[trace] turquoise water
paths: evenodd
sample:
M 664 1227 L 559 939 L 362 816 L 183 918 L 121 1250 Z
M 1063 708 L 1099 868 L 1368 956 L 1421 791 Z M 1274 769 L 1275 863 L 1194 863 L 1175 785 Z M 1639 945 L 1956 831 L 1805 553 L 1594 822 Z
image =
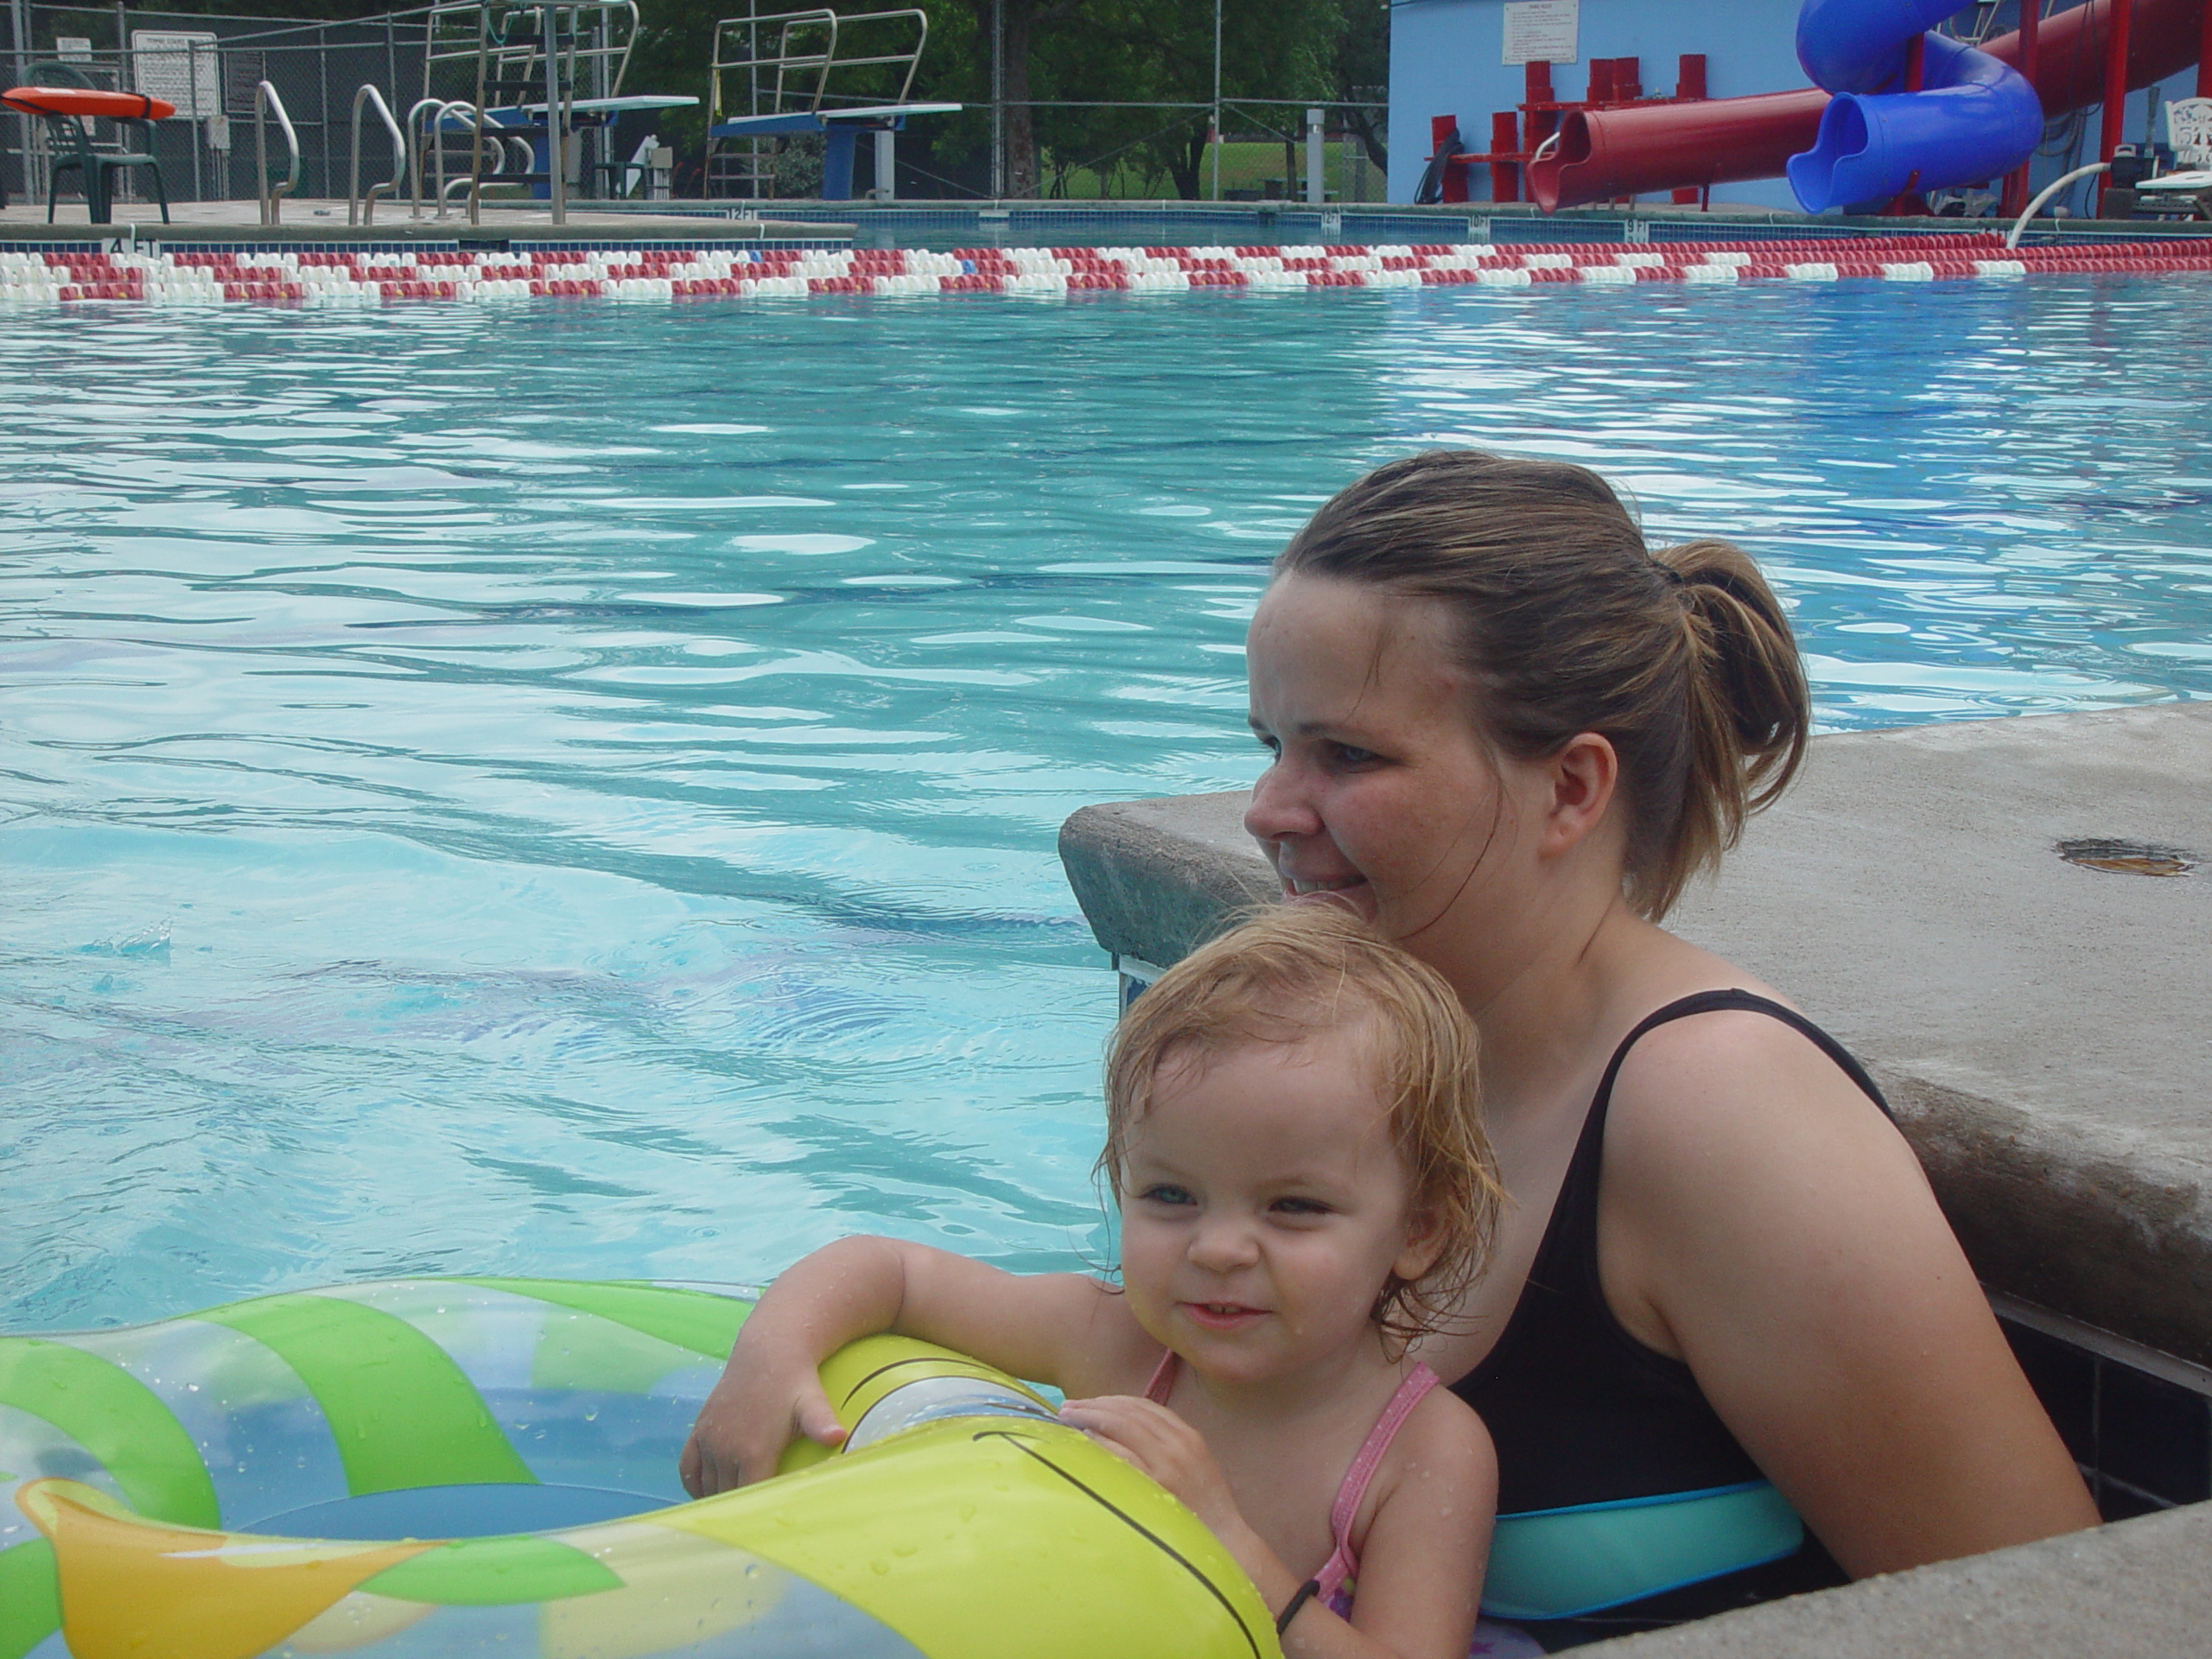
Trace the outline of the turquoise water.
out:
M 754 1281 L 842 1231 L 883 1229 L 1035 1268 L 1096 1251 L 1094 1077 L 1113 991 L 1052 853 L 1060 819 L 1089 800 L 1243 786 L 1257 767 L 1242 720 L 1241 634 L 1270 555 L 1315 504 L 1363 468 L 1426 443 L 1471 442 L 1591 462 L 1630 487 L 1656 535 L 1731 534 L 1758 551 L 1794 605 L 1831 728 L 2212 696 L 2212 285 L 2050 278 L 2031 284 L 1164 296 L 764 306 L 408 308 L 373 315 L 23 315 L 0 335 L 0 1322 L 14 1328 L 146 1318 L 251 1292 L 370 1274 L 477 1271 Z

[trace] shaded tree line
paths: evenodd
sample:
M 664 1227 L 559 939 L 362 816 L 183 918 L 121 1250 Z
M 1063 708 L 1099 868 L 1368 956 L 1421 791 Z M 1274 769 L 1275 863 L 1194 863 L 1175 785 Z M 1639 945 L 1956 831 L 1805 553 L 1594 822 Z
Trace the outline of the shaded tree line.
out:
M 1204 0 L 918 0 L 929 22 L 929 42 L 910 94 L 914 99 L 965 105 L 963 115 L 918 121 L 900 136 L 899 158 L 937 194 L 985 195 L 991 188 L 994 18 L 1001 30 L 1005 193 L 1021 199 L 1060 192 L 1078 168 L 1122 179 L 1141 194 L 1202 197 L 1211 109 L 1146 105 L 1209 106 L 1214 92 L 1214 9 Z M 1306 101 L 1382 103 L 1388 80 L 1389 0 L 1221 0 L 1221 84 L 1224 100 L 1289 100 L 1277 105 L 1251 104 L 1224 118 L 1232 133 L 1296 133 Z M 744 13 L 747 0 L 639 0 L 639 29 L 625 84 L 627 90 L 697 95 L 700 110 L 658 116 L 659 131 L 695 168 L 703 149 L 716 23 Z M 394 10 L 389 0 L 165 0 L 156 10 L 173 14 L 279 16 L 302 22 L 378 17 Z M 1385 164 L 1383 111 L 1340 110 L 1333 118 L 1379 167 Z M 838 79 L 833 90 L 887 99 L 899 91 L 892 71 L 861 71 Z M 827 8 L 846 16 L 883 9 L 897 0 L 827 0 Z M 806 0 L 756 0 L 753 10 L 766 15 L 800 9 Z M 84 15 L 112 28 L 112 9 L 87 7 Z
M 962 103 L 963 114 L 916 122 L 900 138 L 899 157 L 939 194 L 987 194 L 991 186 L 994 12 L 1001 31 L 1005 194 L 1020 199 L 1056 193 L 1079 168 L 1128 180 L 1145 194 L 1202 196 L 1210 115 L 1209 105 L 1214 92 L 1214 10 L 1201 0 L 920 0 L 929 21 L 929 43 L 909 96 L 918 100 Z M 1233 133 L 1272 127 L 1287 135 L 1301 124 L 1304 102 L 1382 102 L 1388 77 L 1387 0 L 1223 0 L 1221 59 L 1223 100 L 1290 100 L 1272 107 L 1256 103 L 1224 118 Z M 705 104 L 715 22 L 741 12 L 741 0 L 640 0 L 641 29 L 627 84 L 633 89 L 697 93 Z M 1379 166 L 1384 162 L 1382 110 L 1342 111 L 1338 119 Z M 663 133 L 691 156 L 703 149 L 705 116 L 663 122 Z M 886 98 L 898 91 L 889 71 L 857 71 L 832 89 Z M 831 9 L 848 16 L 880 9 L 887 0 L 832 0 Z M 762 13 L 793 9 L 784 0 L 760 0 Z

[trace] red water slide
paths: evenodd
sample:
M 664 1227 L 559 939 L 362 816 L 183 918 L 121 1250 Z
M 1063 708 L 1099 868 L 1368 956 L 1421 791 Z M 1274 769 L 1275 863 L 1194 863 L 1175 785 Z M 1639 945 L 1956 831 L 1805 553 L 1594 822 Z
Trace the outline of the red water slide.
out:
M 1812 88 L 1789 92 L 1569 113 L 1563 119 L 1555 149 L 1527 166 L 1530 194 L 1545 212 L 1647 193 L 1782 176 L 1789 156 L 1812 148 L 1828 93 Z M 2106 41 L 2115 0 L 2091 1 L 2042 20 L 2036 72 L 2031 78 L 2047 116 L 2054 117 L 2104 99 Z M 2139 90 L 2202 60 L 2209 0 L 2133 0 L 2127 46 L 2126 90 Z M 1979 49 L 2018 68 L 2020 37 L 2013 34 L 1991 39 Z

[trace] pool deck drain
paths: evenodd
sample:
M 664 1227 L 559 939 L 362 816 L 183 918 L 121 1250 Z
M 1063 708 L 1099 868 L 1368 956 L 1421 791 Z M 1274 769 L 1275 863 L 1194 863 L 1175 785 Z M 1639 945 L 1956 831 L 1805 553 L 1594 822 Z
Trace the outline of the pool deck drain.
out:
M 1864 1058 L 1888 1095 L 1978 1273 L 1993 1290 L 2202 1366 L 2212 1360 L 2212 869 L 2085 866 L 2062 856 L 2061 847 L 2098 842 L 2123 859 L 2212 848 L 2212 703 L 2186 702 L 2122 710 L 1944 723 L 1816 738 L 1801 781 L 1776 809 L 1752 822 L 1717 882 L 1692 889 L 1669 925 L 1779 988 Z M 1622 1659 L 1695 1655 L 1855 1656 L 1929 1651 L 1978 1655 L 2171 1654 L 2200 1649 L 2212 1621 L 2212 1505 L 2198 1504 L 2087 1535 L 1777 1604 L 1622 1644 Z M 1172 963 L 1238 903 L 1274 895 L 1273 877 L 1241 829 L 1242 793 L 1097 805 L 1074 815 L 1061 833 L 1063 861 L 1101 944 L 1126 959 Z

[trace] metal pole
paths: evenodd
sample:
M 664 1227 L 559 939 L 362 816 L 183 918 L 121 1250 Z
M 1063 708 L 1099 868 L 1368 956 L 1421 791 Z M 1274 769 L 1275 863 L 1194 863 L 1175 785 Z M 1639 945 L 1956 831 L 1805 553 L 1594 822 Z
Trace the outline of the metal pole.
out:
M 2019 50 L 2017 70 L 2033 86 L 2039 66 L 2039 31 L 2044 0 L 2021 0 L 2018 31 Z M 2023 213 L 2029 192 L 2033 155 L 2005 177 L 2000 205 L 2000 217 L 2017 218 Z
M 556 25 L 556 9 L 550 5 L 539 8 L 541 41 L 546 60 L 548 145 L 551 222 L 556 226 L 565 224 L 566 210 L 565 189 L 566 134 L 561 95 L 557 44 L 553 32 Z
M 895 200 L 895 151 L 896 132 L 887 126 L 877 130 L 874 136 L 874 185 L 873 194 L 877 200 L 886 201 Z
M 126 13 L 124 0 L 117 0 L 114 8 L 118 38 L 116 91 L 130 91 L 135 81 L 135 67 L 130 49 Z M 134 172 L 126 168 L 118 174 L 127 200 L 136 200 Z M 92 204 L 94 194 L 92 188 L 92 181 L 89 177 L 86 181 L 88 207 Z
M 2098 158 L 2108 166 L 2123 136 L 2133 0 L 2107 0 L 2107 20 L 2105 37 L 2106 72 Z M 2097 186 L 2095 214 L 2101 218 L 2107 175 Z
M 13 84 L 20 85 L 27 83 L 29 58 L 27 49 L 29 25 L 27 0 L 10 0 L 11 33 L 15 62 Z M 22 193 L 27 202 L 34 194 L 31 160 L 31 116 L 18 112 L 16 120 Z
M 202 44 L 194 41 L 188 48 L 188 84 L 191 96 L 191 108 L 189 123 L 194 194 L 195 200 L 204 200 L 200 157 L 201 138 L 204 132 L 203 118 L 209 113 L 200 109 L 197 94 L 200 85 L 198 71 Z
M 330 114 L 327 25 L 321 25 L 317 30 L 317 49 L 319 102 L 318 105 L 322 159 L 322 194 L 326 199 L 331 195 L 333 185 L 331 160 L 332 127 Z
M 1004 199 L 1006 162 L 1003 123 L 1004 90 L 1004 0 L 993 0 L 991 54 L 991 133 L 990 196 L 994 201 Z
M 1323 124 L 1325 111 L 1318 107 L 1309 107 L 1306 112 L 1306 195 L 1308 205 L 1318 207 L 1324 205 L 1325 196 L 1323 156 Z
M 1221 151 L 1223 144 L 1222 114 L 1222 71 L 1223 0 L 1214 0 L 1214 50 L 1211 156 L 1211 196 L 1217 203 L 1221 199 Z

